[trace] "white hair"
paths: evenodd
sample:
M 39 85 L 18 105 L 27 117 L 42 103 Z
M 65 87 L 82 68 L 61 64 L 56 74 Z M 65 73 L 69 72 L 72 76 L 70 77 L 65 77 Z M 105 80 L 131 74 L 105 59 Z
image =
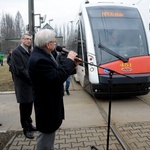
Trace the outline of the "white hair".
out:
M 53 41 L 53 40 L 55 37 L 55 32 L 53 30 L 47 29 L 43 29 L 39 30 L 35 35 L 34 42 L 35 47 L 43 48 L 46 44 L 52 41 Z

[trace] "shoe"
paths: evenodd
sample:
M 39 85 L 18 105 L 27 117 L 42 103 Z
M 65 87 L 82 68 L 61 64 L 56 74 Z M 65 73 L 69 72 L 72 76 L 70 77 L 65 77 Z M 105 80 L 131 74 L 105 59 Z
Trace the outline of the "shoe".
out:
M 28 130 L 23 130 L 23 132 L 26 138 L 33 139 L 34 137 L 32 132 Z
M 67 89 L 66 91 L 67 95 L 70 95 L 70 93 Z
M 35 128 L 37 127 L 34 127 L 32 124 L 29 129 L 31 131 L 39 131 Z

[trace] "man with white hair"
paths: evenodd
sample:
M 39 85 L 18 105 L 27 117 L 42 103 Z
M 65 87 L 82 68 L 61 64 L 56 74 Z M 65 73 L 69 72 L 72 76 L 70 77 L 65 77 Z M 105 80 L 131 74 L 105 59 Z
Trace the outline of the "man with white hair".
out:
M 61 66 L 58 63 L 54 58 L 51 52 L 54 51 L 56 45 L 55 32 L 52 30 L 46 29 L 42 29 L 35 34 L 35 38 L 34 42 L 35 46 L 29 60 L 29 74 L 32 81 L 33 88 L 34 94 L 35 116 L 36 120 L 36 126 L 39 132 L 39 134 L 37 138 L 36 150 L 53 150 L 54 148 L 55 133 L 56 131 L 61 125 L 64 118 L 64 106 L 63 101 L 62 88 L 63 84 L 70 75 L 74 69 L 81 62 L 74 60 L 77 55 L 73 50 L 69 52 L 67 57 Z

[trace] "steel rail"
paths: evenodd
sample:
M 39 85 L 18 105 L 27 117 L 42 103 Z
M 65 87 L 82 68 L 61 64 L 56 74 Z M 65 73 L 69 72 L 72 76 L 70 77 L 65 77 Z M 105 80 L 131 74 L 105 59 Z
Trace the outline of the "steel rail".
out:
M 115 136 L 120 144 L 124 150 L 132 150 L 132 149 L 129 145 L 123 138 L 119 131 L 118 130 L 116 124 L 115 126 L 115 122 L 114 124 L 112 120 L 111 119 L 110 126 L 110 127 Z M 108 123 L 108 116 L 104 109 L 98 104 L 98 99 L 94 98 L 94 100 L 102 116 L 107 123 Z

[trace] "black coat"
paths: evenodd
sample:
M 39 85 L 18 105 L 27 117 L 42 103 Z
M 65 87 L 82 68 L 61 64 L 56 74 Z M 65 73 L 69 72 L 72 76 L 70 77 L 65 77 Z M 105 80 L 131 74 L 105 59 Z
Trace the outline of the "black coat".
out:
M 9 71 L 12 71 L 11 62 L 11 53 L 9 53 L 7 57 L 7 63 L 9 66 Z
M 67 56 L 67 55 L 68 54 L 59 52 L 58 51 L 57 56 L 55 56 L 56 59 L 59 64 L 62 65 L 65 60 L 66 60 Z M 77 74 L 76 73 L 76 68 L 74 68 L 73 72 L 69 75 Z
M 25 50 L 22 46 L 19 45 L 16 49 L 13 50 L 11 57 L 11 63 L 13 74 L 15 87 L 15 91 L 18 104 L 19 103 L 28 103 L 33 102 L 33 94 L 31 82 L 28 71 L 28 61 L 30 56 Z
M 57 130 L 60 126 L 64 117 L 64 109 L 62 91 L 62 86 L 64 82 L 69 76 L 72 71 L 75 67 L 75 62 L 70 59 L 66 59 L 66 61 L 64 61 L 64 64 L 60 66 L 54 62 L 50 55 L 38 48 L 35 48 L 33 51 L 29 60 L 29 74 L 31 78 L 33 86 L 34 95 L 34 99 L 36 122 L 36 126 L 38 130 L 44 133 L 51 133 Z

